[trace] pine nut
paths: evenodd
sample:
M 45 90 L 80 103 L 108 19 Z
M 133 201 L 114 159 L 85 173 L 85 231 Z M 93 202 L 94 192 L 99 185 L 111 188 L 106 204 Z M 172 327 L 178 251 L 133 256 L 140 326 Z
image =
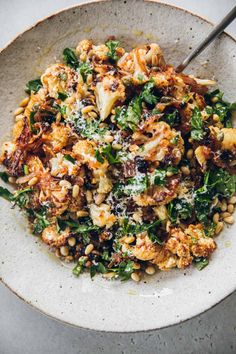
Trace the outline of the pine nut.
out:
M 9 183 L 15 184 L 16 182 L 16 178 L 12 177 L 9 177 L 8 180 Z
M 60 250 L 58 249 L 56 249 L 55 253 L 56 257 L 60 258 L 59 257 L 61 256 Z
M 61 114 L 59 111 L 56 115 L 56 122 L 60 122 L 61 120 Z
M 74 247 L 76 243 L 76 239 L 74 237 L 70 237 L 69 239 L 68 237 L 68 242 L 69 246 L 73 247 L 73 245 Z
M 78 185 L 76 184 L 73 186 L 72 193 L 73 198 L 77 198 L 79 194 L 79 190 L 80 190 Z
M 213 216 L 213 222 L 217 224 L 219 220 L 220 215 L 218 214 L 220 213 L 215 213 Z
M 90 244 L 86 246 L 85 251 L 85 255 L 89 255 L 93 250 L 94 249 L 94 245 L 92 244 Z
M 89 86 L 92 82 L 93 78 L 92 74 L 88 74 L 87 77 L 86 82 Z
M 93 118 L 97 118 L 97 113 L 93 111 L 90 111 L 88 114 L 89 117 Z
M 24 112 L 24 108 L 22 107 L 18 107 L 14 112 L 14 116 L 16 116 Z
M 86 193 L 86 197 L 87 203 L 92 203 L 93 201 L 93 196 L 91 191 L 89 190 L 87 190 Z
M 170 230 L 171 222 L 169 219 L 166 224 L 166 231 L 169 232 Z
M 148 275 L 152 275 L 155 274 L 156 270 L 155 271 L 155 267 L 152 266 L 148 266 L 145 270 L 145 271 Z
M 113 272 L 109 272 L 104 274 L 103 273 L 103 277 L 107 279 L 113 279 L 111 278 L 115 277 L 115 273 Z
M 229 200 L 229 203 L 232 204 L 236 204 L 236 196 L 232 196 Z
M 106 196 L 106 194 L 104 193 L 98 193 L 94 198 L 95 203 L 98 205 L 99 205 L 105 200 Z
M 139 282 L 140 281 L 140 277 L 137 273 L 133 272 L 131 275 L 132 280 L 136 281 L 134 282 Z
M 227 209 L 227 203 L 224 201 L 222 201 L 221 205 L 221 209 L 224 213 Z
M 84 114 L 85 114 L 94 110 L 95 111 L 96 111 L 95 107 L 91 105 L 90 105 L 88 106 L 87 106 L 81 109 L 81 113 Z
M 181 169 L 182 173 L 187 176 L 190 174 L 190 170 L 188 166 L 182 166 Z
M 20 114 L 16 116 L 15 117 L 15 121 L 17 122 L 25 118 L 24 114 Z
M 166 176 L 169 177 L 173 176 L 173 172 L 169 171 L 167 171 Z
M 114 139 L 112 135 L 105 135 L 104 137 L 104 141 L 107 143 L 111 143 Z
M 228 223 L 229 224 L 233 224 L 234 222 L 234 218 L 232 215 L 224 218 L 224 222 Z
M 133 269 L 137 270 L 141 268 L 140 264 L 136 262 L 133 264 Z
M 20 103 L 20 107 L 25 107 L 28 103 L 30 98 L 29 97 L 25 97 Z
M 112 148 L 115 150 L 121 150 L 122 149 L 122 145 L 117 143 L 113 143 L 115 144 L 112 144 Z
M 61 246 L 60 248 L 60 252 L 62 256 L 66 256 L 65 257 L 69 255 L 69 250 L 67 246 Z
M 218 222 L 216 226 L 215 231 L 216 235 L 218 235 L 222 230 L 224 225 L 223 222 Z
M 85 217 L 89 215 L 89 212 L 87 211 L 80 210 L 79 212 L 78 210 L 76 214 L 78 218 Z
M 70 182 L 66 180 L 61 180 L 59 183 L 59 185 L 62 187 L 66 187 L 64 188 L 70 189 L 72 187 Z
M 193 149 L 190 149 L 188 150 L 186 155 L 189 160 L 192 159 L 193 155 Z
M 28 181 L 28 185 L 31 186 L 35 185 L 38 181 L 38 177 L 34 177 L 32 178 Z
M 220 117 L 216 114 L 213 114 L 213 121 L 215 122 L 219 122 L 220 121 Z
M 210 100 L 214 103 L 218 102 L 218 97 L 215 96 Z
M 230 214 L 232 214 L 234 211 L 234 205 L 232 204 L 228 204 L 228 205 L 227 209 Z
M 220 214 L 221 218 L 225 218 L 230 216 L 232 215 L 228 212 L 224 212 Z
M 125 243 L 129 244 L 135 241 L 135 237 L 133 236 L 129 236 L 125 237 L 124 241 Z

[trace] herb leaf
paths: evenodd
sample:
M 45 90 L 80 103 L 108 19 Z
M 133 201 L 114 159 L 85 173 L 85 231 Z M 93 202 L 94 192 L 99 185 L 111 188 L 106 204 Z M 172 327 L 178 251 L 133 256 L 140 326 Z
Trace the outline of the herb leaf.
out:
M 81 63 L 79 66 L 79 71 L 84 81 L 86 81 L 88 75 L 93 73 L 93 70 L 91 65 L 87 63 Z
M 191 138 L 198 141 L 203 139 L 204 135 L 204 131 L 203 129 L 204 127 L 202 119 L 201 111 L 196 107 L 195 107 L 192 114 L 191 123 Z
M 128 128 L 132 130 L 134 132 L 140 120 L 141 116 L 141 98 L 139 97 L 135 97 L 130 103 L 127 108 L 123 107 L 120 109 L 116 109 L 115 119 L 120 127 L 124 130 Z
M 68 98 L 68 97 L 67 93 L 62 92 L 58 92 L 58 99 L 59 99 L 63 101 L 67 98 Z
M 156 104 L 159 98 L 153 93 L 155 86 L 155 81 L 152 79 L 144 85 L 141 95 L 141 100 L 151 105 L 152 105 Z
M 168 208 L 167 207 L 169 216 L 173 223 L 176 223 L 181 220 L 185 220 L 191 217 L 193 212 L 193 206 L 184 199 L 179 199 L 177 198 L 175 199 L 169 203 Z
M 109 50 L 107 54 L 108 57 L 113 61 L 117 61 L 119 58 L 117 54 L 116 53 L 116 49 L 117 49 L 119 45 L 119 41 L 115 41 L 111 40 L 106 42 L 106 46 L 107 46 Z
M 6 184 L 8 181 L 9 177 L 7 173 L 5 172 L 0 172 L 0 177 Z
M 26 93 L 28 93 L 29 94 L 38 92 L 41 87 L 43 86 L 40 78 L 37 78 L 39 79 L 31 80 L 26 84 L 26 90 L 25 88 Z
M 70 48 L 65 48 L 63 51 L 63 58 L 66 64 L 73 68 L 73 69 L 77 69 L 79 65 L 79 62 L 74 50 Z
M 209 260 L 207 258 L 201 257 L 195 257 L 194 260 L 195 265 L 198 270 L 200 271 L 206 267 L 209 263 Z

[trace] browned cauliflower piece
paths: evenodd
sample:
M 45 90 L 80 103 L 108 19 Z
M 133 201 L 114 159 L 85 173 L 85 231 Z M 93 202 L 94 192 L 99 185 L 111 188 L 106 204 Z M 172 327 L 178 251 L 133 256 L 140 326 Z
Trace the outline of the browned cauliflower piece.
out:
M 97 82 L 95 89 L 95 93 L 97 105 L 100 113 L 100 116 L 101 120 L 105 120 L 109 115 L 117 102 L 122 102 L 125 98 L 125 88 L 122 82 L 117 78 L 111 75 L 107 75 L 103 77 L 102 77 L 101 81 Z
M 69 138 L 71 134 L 71 131 L 69 127 L 59 123 L 52 123 L 51 127 L 52 131 L 47 134 L 43 134 L 43 140 L 46 145 L 49 144 L 52 148 L 55 153 L 60 152 L 62 148 L 63 148 L 67 145 Z
M 42 236 L 42 240 L 47 244 L 51 246 L 54 246 L 59 247 L 66 244 L 67 239 L 70 235 L 70 231 L 69 228 L 66 228 L 63 232 L 59 233 L 57 230 L 56 225 L 52 225 L 47 227 L 43 230 Z

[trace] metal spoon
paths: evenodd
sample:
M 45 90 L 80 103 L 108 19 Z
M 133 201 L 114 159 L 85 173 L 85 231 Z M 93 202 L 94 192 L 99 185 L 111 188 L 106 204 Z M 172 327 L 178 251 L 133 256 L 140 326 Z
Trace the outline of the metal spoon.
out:
M 176 71 L 177 72 L 182 72 L 190 62 L 204 50 L 214 39 L 220 35 L 223 31 L 236 17 L 236 6 L 234 6 L 232 10 L 221 20 L 219 24 L 217 24 L 204 40 L 200 42 L 198 46 L 182 61 L 180 65 L 177 66 Z

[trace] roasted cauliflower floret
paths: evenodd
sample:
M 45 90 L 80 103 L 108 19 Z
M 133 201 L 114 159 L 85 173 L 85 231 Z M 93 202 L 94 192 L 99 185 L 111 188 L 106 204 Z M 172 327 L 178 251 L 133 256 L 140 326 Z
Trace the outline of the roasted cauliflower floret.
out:
M 59 247 L 66 244 L 66 243 L 68 236 L 69 238 L 70 232 L 69 228 L 66 228 L 63 232 L 59 233 L 57 230 L 56 225 L 52 225 L 47 227 L 43 230 L 42 236 L 42 240 L 47 244 L 51 246 L 54 246 Z
M 61 124 L 54 123 L 53 122 L 51 126 L 52 130 L 50 133 L 43 135 L 43 139 L 45 143 L 51 145 L 53 150 L 55 153 L 58 152 L 67 145 L 71 132 L 69 127 Z
M 70 176 L 76 175 L 79 169 L 79 166 L 77 162 L 71 162 L 73 161 L 67 159 L 66 156 L 61 153 L 58 153 L 55 157 L 51 158 L 49 162 L 50 162 L 51 170 L 51 175 L 57 177 L 62 177 L 66 174 Z
M 49 96 L 57 99 L 59 93 L 66 93 L 73 92 L 74 85 L 78 84 L 77 83 L 76 79 L 78 79 L 78 76 L 76 72 L 65 64 L 55 64 L 51 66 L 50 66 L 41 77 L 41 80 L 46 91 L 47 93 L 48 91 Z
M 152 44 L 144 46 L 133 49 L 130 53 L 126 53 L 122 56 L 118 62 L 119 68 L 123 71 L 125 76 L 130 76 L 135 84 L 139 84 L 144 82 L 148 80 L 148 76 L 150 71 L 150 67 L 161 67 L 165 66 L 165 64 L 162 53 L 160 47 L 156 44 Z
M 97 105 L 100 113 L 100 116 L 101 120 L 105 120 L 109 115 L 111 111 L 117 102 L 122 102 L 125 98 L 125 88 L 121 81 L 117 78 L 111 75 L 105 75 L 101 80 L 101 81 L 96 84 L 95 93 Z
M 141 151 L 137 153 L 144 158 L 149 161 L 156 161 L 160 162 L 166 160 L 170 160 L 172 164 L 177 165 L 181 159 L 184 152 L 184 143 L 182 137 L 175 130 L 170 128 L 168 124 L 164 122 L 156 122 L 154 116 L 154 119 L 150 119 L 145 122 L 143 126 L 134 133 L 132 137 L 136 144 L 142 146 Z
M 223 134 L 222 149 L 224 150 L 228 150 L 232 152 L 236 152 L 236 128 L 225 128 L 221 129 L 221 131 Z
M 115 215 L 110 212 L 110 206 L 104 203 L 100 204 L 102 205 L 97 206 L 96 204 L 92 204 L 89 206 L 90 210 L 90 215 L 94 225 L 96 225 L 100 227 L 104 227 L 109 228 L 115 223 L 116 219 L 117 219 Z

